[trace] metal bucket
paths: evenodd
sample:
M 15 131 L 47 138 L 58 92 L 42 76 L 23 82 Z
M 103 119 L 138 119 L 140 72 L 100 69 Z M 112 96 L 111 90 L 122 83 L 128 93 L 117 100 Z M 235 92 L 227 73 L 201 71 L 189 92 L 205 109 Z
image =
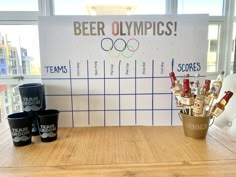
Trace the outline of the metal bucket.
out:
M 210 121 L 212 118 L 212 116 L 200 117 L 187 115 L 187 114 L 182 113 L 180 110 L 179 117 L 183 124 L 184 132 L 185 136 L 186 136 L 197 139 L 204 139 L 206 137 L 208 130 L 209 127 L 213 124 L 214 120 L 214 118 L 210 125 Z

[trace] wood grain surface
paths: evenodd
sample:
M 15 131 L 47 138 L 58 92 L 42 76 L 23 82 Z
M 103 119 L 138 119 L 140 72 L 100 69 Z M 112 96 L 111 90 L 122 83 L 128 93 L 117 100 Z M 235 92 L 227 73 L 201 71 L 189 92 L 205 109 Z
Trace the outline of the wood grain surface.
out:
M 181 177 L 187 176 L 191 177 L 198 176 L 229 176 L 236 177 L 236 138 L 228 135 L 218 128 L 213 126 L 210 128 L 206 139 L 198 140 L 184 136 L 183 129 L 181 126 L 162 126 L 152 127 L 138 126 L 126 127 L 98 127 L 76 128 L 60 128 L 58 132 L 58 140 L 48 143 L 43 143 L 38 136 L 32 139 L 32 144 L 22 147 L 15 147 L 13 145 L 9 129 L 0 132 L 0 177 L 70 177 L 149 177 Z

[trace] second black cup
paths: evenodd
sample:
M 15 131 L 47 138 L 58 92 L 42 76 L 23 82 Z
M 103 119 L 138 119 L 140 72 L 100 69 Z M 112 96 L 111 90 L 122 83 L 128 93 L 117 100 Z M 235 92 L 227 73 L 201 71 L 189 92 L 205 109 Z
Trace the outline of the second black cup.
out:
M 32 117 L 28 116 L 26 116 L 24 112 L 17 112 L 19 113 L 14 113 L 7 116 L 9 117 L 7 117 L 11 132 L 13 143 L 16 146 L 24 146 L 30 144 L 31 144 L 31 135 L 32 121 Z
M 19 86 L 19 91 L 20 93 L 23 106 L 23 110 L 25 113 L 27 115 L 32 117 L 32 135 L 39 135 L 37 123 L 36 119 L 38 115 L 38 112 L 44 110 L 46 106 L 45 104 L 44 85 L 43 85 L 39 83 L 29 83 L 27 84 L 23 84 Z
M 43 142 L 48 142 L 55 141 L 57 138 L 58 121 L 59 115 L 59 111 L 55 109 L 47 109 L 49 110 L 44 110 L 40 112 L 37 119 L 39 128 L 39 131 L 42 143 Z

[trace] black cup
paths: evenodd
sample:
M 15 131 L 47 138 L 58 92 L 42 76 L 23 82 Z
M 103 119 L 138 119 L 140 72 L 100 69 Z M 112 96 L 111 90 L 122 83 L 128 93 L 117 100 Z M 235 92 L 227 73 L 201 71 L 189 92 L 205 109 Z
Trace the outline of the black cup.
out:
M 55 141 L 57 138 L 58 120 L 59 115 L 59 111 L 54 109 L 47 109 L 49 110 L 44 110 L 40 112 L 39 111 L 38 117 L 37 119 L 39 128 L 39 132 L 41 139 L 42 142 L 48 142 Z
M 31 116 L 27 116 L 24 112 L 17 112 L 19 113 L 14 113 L 7 116 L 9 117 L 7 117 L 11 132 L 13 143 L 16 146 L 24 146 L 30 144 L 31 144 L 31 136 L 32 122 L 32 118 Z
M 20 93 L 23 106 L 23 110 L 28 116 L 32 116 L 33 117 L 32 122 L 32 135 L 39 135 L 37 123 L 36 118 L 38 116 L 38 112 L 43 110 L 46 108 L 45 99 L 44 85 L 43 85 L 39 83 L 27 83 L 29 84 L 24 84 L 19 86 L 19 91 Z

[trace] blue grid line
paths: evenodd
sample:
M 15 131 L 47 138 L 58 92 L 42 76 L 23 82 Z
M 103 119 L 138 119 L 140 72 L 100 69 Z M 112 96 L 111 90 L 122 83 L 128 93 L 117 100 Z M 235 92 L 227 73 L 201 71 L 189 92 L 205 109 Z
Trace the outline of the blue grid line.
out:
M 169 78 L 169 76 L 161 76 L 151 77 L 149 76 L 143 77 L 144 76 L 140 77 L 136 76 L 138 77 L 133 76 L 135 77 L 128 76 L 126 77 L 123 76 L 123 77 L 118 78 L 120 77 L 92 77 L 90 78 L 89 79 L 94 80 L 92 79 L 96 80 L 111 79 L 111 80 L 114 79 L 136 79 L 134 78 L 139 79 L 147 79 L 158 78 L 162 79 L 161 78 L 165 79 L 163 78 Z M 70 80 L 68 79 L 77 80 L 87 80 L 88 78 L 84 77 L 82 78 L 75 78 L 71 77 L 73 78 L 42 78 L 42 80 Z
M 72 81 L 70 78 L 70 88 L 71 96 L 70 94 L 71 98 L 71 102 L 72 116 L 72 127 L 74 127 L 74 119 L 73 106 L 73 99 L 72 86 Z M 69 59 L 69 73 L 71 79 L 71 63 Z
M 70 77 L 68 78 L 42 78 L 42 80 L 69 80 L 70 82 L 70 93 L 68 94 L 48 94 L 45 96 L 70 96 L 71 98 L 72 110 L 59 110 L 62 112 L 71 112 L 72 114 L 72 125 L 74 128 L 74 112 L 88 112 L 88 125 L 90 125 L 90 112 L 95 111 L 95 112 L 104 111 L 104 126 L 106 126 L 106 111 L 117 111 L 119 114 L 119 126 L 121 126 L 121 117 L 122 111 L 135 111 L 135 125 L 137 125 L 137 111 L 152 111 L 152 125 L 154 125 L 154 111 L 171 111 L 171 126 L 173 123 L 173 111 L 176 110 L 181 110 L 179 109 L 174 109 L 173 106 L 173 95 L 171 92 L 161 93 L 154 93 L 154 79 L 164 79 L 169 78 L 169 76 L 165 76 L 157 77 L 154 76 L 154 70 L 155 66 L 154 64 L 154 60 L 152 60 L 152 72 L 151 70 L 152 76 L 150 77 L 138 77 L 137 74 L 137 62 L 135 59 L 135 73 L 134 77 L 121 77 L 121 59 L 119 62 L 119 76 L 117 77 L 108 77 L 106 78 L 105 60 L 104 59 L 103 64 L 104 70 L 103 77 L 96 78 L 98 77 L 91 77 L 90 79 L 89 62 L 87 59 L 87 77 L 85 78 L 74 78 L 70 76 L 72 75 L 71 68 L 71 63 L 69 59 L 69 66 L 70 70 L 69 71 Z M 163 95 L 161 94 L 171 95 L 171 108 L 169 109 L 155 109 L 154 106 L 154 95 Z M 73 94 L 72 84 L 73 80 L 81 80 L 86 78 L 87 82 L 87 87 L 88 93 L 86 94 Z M 137 93 L 137 79 L 151 79 L 152 81 L 152 92 L 150 93 Z M 137 95 L 151 95 L 152 97 L 152 108 L 150 109 L 137 109 Z M 88 96 L 88 109 L 86 110 L 74 110 L 73 105 L 73 96 Z M 100 94 L 94 93 L 96 94 L 90 94 L 90 80 L 104 79 L 104 93 Z M 135 104 L 134 109 L 121 109 L 121 96 L 124 95 L 134 95 L 135 97 Z M 135 87 L 134 93 L 121 93 L 121 80 L 123 79 L 134 79 Z M 104 109 L 92 110 L 90 108 L 90 96 L 104 96 Z M 119 93 L 110 94 L 106 94 L 106 79 L 110 79 L 117 80 L 118 78 L 119 86 Z M 119 96 L 119 109 L 106 109 L 106 96 Z M 185 76 L 175 76 L 181 78 Z M 207 77 L 205 76 L 199 76 L 202 77 Z M 189 77 L 193 77 L 195 76 L 191 76 Z
M 106 84 L 105 79 L 106 81 L 105 76 L 105 72 L 106 72 L 105 68 L 106 64 L 105 66 L 105 60 L 103 61 L 104 75 L 104 95 L 103 93 L 104 101 L 104 126 L 106 126 L 106 96 L 105 98 L 106 94 Z
M 171 94 L 171 127 L 173 124 L 173 94 Z
M 119 72 L 118 70 L 119 74 L 119 126 L 121 126 L 121 110 L 120 112 L 121 108 L 121 97 L 120 99 L 121 88 L 120 75 L 121 59 L 120 61 L 119 59 Z
M 154 60 L 152 60 L 152 125 L 154 125 L 154 93 L 153 95 L 154 91 Z
M 87 91 L 88 95 L 87 93 L 88 99 L 88 125 L 90 125 L 90 96 L 89 91 L 90 93 L 89 81 L 90 77 L 89 79 L 89 62 L 87 59 Z
M 136 78 L 137 72 L 137 63 L 135 59 L 135 81 L 134 79 L 135 83 L 135 94 L 134 92 L 135 96 L 135 125 L 137 125 L 137 110 L 136 112 L 137 108 L 137 82 Z
M 109 93 L 105 94 L 100 93 L 102 94 L 93 93 L 88 94 L 91 96 L 103 96 L 103 95 L 107 96 L 111 96 L 124 95 L 171 95 L 171 91 L 170 93 L 164 93 L 158 92 L 160 93 L 135 93 L 137 94 L 133 93 L 122 93 L 118 94 L 120 93 L 108 94 Z M 45 96 L 71 96 L 71 94 L 46 94 Z M 72 94 L 74 96 L 87 96 L 89 95 L 87 94 Z
M 171 92 L 171 98 L 170 96 L 171 100 L 171 109 L 170 114 L 171 112 L 171 127 L 173 123 L 173 95 Z M 174 58 L 172 58 L 171 65 L 171 71 L 174 72 Z
M 69 80 L 73 78 L 68 77 L 70 78 L 65 77 L 67 78 L 44 78 L 46 77 L 40 79 L 45 80 Z
M 169 110 L 178 111 L 182 109 L 175 109 L 167 108 L 157 109 L 153 108 L 155 109 L 107 109 L 104 111 L 109 112 L 109 111 L 111 112 L 126 111 L 133 111 L 131 112 L 136 111 L 138 112 L 141 111 L 139 112 L 144 111 L 171 111 Z M 88 110 L 89 109 L 78 110 L 74 109 L 73 112 L 89 112 L 87 111 L 94 112 L 102 112 L 105 110 L 103 109 L 98 109 L 90 110 L 92 109 Z M 72 112 L 72 110 L 60 110 L 60 112 Z
M 128 79 L 136 79 L 134 78 L 139 79 L 162 79 L 169 78 L 169 76 L 152 76 L 140 77 L 136 76 L 138 77 L 93 77 L 89 78 L 91 80 L 97 80 L 101 79 L 99 80 L 108 79 L 120 79 L 122 80 L 125 79 L 123 80 Z M 68 78 L 44 78 L 46 77 L 40 79 L 45 80 L 71 80 L 69 79 L 76 80 L 87 80 L 88 78 L 84 77 L 82 78 L 72 78 L 74 77 Z M 186 76 L 178 76 L 176 75 L 177 78 L 183 78 Z M 208 76 L 200 76 L 199 77 L 205 78 Z M 189 76 L 189 78 L 194 78 L 194 76 Z

